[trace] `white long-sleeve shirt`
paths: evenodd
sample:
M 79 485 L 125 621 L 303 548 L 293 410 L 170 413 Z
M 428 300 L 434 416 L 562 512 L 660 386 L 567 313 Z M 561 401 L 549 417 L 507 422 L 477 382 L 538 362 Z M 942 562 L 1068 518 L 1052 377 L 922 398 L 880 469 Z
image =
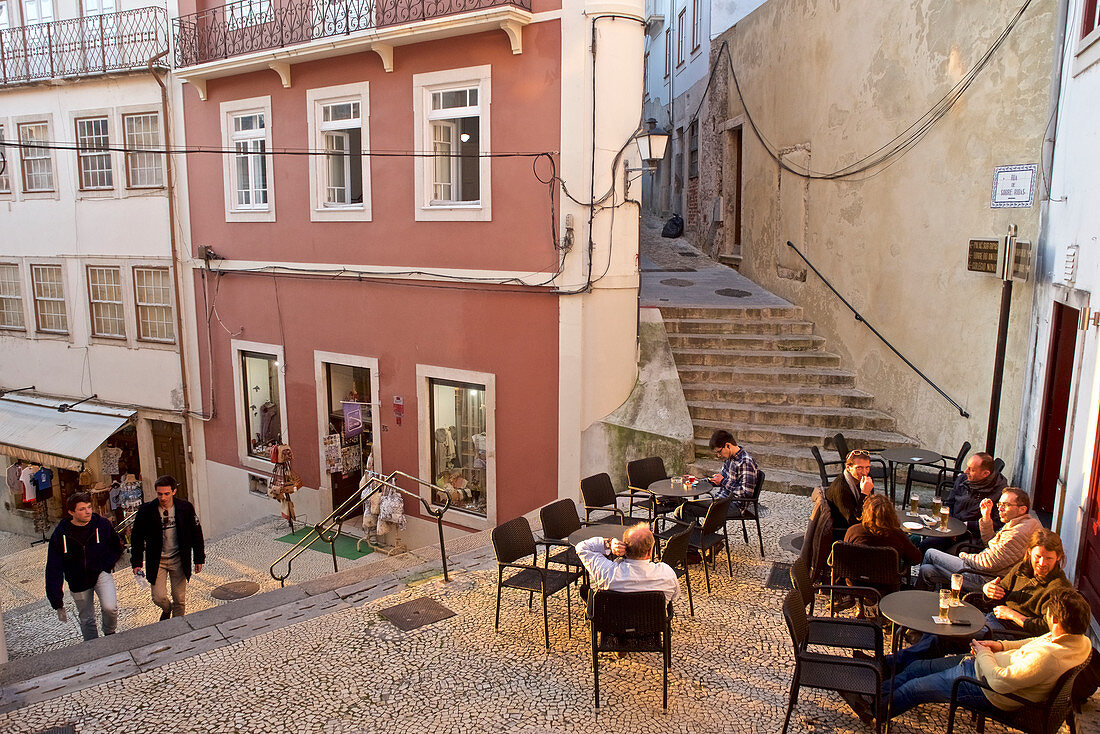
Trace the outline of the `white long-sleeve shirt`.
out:
M 576 546 L 576 551 L 589 574 L 591 587 L 596 590 L 608 590 L 624 592 L 662 591 L 669 602 L 676 600 L 680 593 L 680 586 L 675 572 L 669 565 L 660 562 L 655 563 L 650 560 L 634 560 L 623 558 L 616 562 L 605 557 L 605 539 L 598 537 L 583 541 Z

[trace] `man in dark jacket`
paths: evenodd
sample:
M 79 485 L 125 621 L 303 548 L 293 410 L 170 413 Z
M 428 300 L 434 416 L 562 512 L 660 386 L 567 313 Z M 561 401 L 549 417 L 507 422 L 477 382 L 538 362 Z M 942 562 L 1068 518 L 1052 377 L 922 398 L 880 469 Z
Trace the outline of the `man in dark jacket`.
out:
M 871 467 L 870 453 L 864 450 L 852 450 L 846 458 L 844 471 L 832 481 L 825 493 L 832 513 L 834 535 L 841 540 L 847 528 L 859 522 L 865 497 L 873 493 L 875 487 L 870 477 Z
M 957 476 L 951 489 L 943 497 L 943 505 L 950 508 L 951 516 L 966 523 L 971 541 L 980 541 L 980 532 L 978 524 L 981 517 L 980 505 L 983 499 L 989 498 L 995 503 L 1004 489 L 1008 486 L 1008 480 L 996 469 L 993 456 L 983 451 L 970 456 L 963 473 Z M 944 549 L 966 538 L 927 538 L 920 543 L 921 551 L 931 548 Z
M 98 596 L 101 608 L 103 635 L 115 634 L 118 618 L 117 592 L 112 572 L 124 549 L 121 540 L 110 521 L 92 512 L 91 495 L 80 491 L 69 497 L 66 506 L 70 517 L 62 520 L 51 536 L 47 551 L 46 576 L 46 592 L 48 600 L 62 622 L 68 621 L 64 607 L 62 581 L 67 584 L 77 610 L 83 638 L 89 640 L 98 637 L 93 595 Z
M 174 477 L 166 475 L 158 478 L 154 484 L 158 499 L 142 504 L 136 515 L 131 538 L 131 564 L 135 575 L 142 573 L 143 559 L 147 566 L 147 577 L 152 587 L 152 598 L 155 604 L 162 609 L 161 620 L 185 615 L 186 586 L 193 569 L 196 573 L 201 572 L 205 559 L 204 538 L 193 505 L 183 499 L 176 499 L 177 482 Z M 168 594 L 168 581 L 171 581 L 171 598 Z

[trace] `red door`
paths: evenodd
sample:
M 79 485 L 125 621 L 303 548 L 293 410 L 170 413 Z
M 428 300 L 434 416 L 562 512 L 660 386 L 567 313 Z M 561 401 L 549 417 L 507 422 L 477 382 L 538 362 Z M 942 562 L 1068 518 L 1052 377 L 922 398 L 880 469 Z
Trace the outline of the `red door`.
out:
M 1100 619 L 1100 490 L 1100 441 L 1098 441 L 1093 460 L 1085 523 L 1082 529 L 1082 538 L 1079 556 L 1077 575 L 1079 589 L 1090 603 L 1094 618 Z
M 1061 470 L 1069 403 L 1071 392 L 1079 310 L 1056 302 L 1053 311 L 1047 374 L 1041 418 L 1037 467 L 1032 495 L 1034 508 L 1041 513 L 1052 513 L 1055 505 L 1057 485 Z

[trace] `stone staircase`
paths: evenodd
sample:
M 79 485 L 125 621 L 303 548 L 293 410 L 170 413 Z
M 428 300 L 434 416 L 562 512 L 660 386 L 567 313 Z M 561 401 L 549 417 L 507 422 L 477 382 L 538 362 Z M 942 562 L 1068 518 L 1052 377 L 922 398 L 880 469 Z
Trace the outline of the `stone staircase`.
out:
M 855 374 L 842 368 L 839 357 L 824 350 L 826 340 L 813 334 L 813 323 L 803 319 L 801 307 L 660 307 L 694 427 L 696 459 L 692 470 L 699 475 L 715 473 L 721 464 L 714 460 L 708 446 L 709 437 L 716 428 L 729 428 L 766 473 L 765 490 L 809 494 L 821 481 L 809 446 L 825 447 L 824 459 L 836 459 L 833 435 L 842 431 L 851 447 L 885 448 L 915 445 L 913 440 L 896 432 L 895 418 L 873 408 L 874 396 L 855 388 Z

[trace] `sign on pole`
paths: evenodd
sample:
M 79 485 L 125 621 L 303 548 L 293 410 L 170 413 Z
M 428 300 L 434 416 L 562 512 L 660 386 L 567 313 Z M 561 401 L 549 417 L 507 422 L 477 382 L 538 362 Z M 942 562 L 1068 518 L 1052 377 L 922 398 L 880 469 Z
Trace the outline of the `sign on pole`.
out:
M 975 238 L 969 240 L 967 267 L 968 271 L 992 274 L 997 274 L 1000 248 L 1000 240 L 995 238 Z

